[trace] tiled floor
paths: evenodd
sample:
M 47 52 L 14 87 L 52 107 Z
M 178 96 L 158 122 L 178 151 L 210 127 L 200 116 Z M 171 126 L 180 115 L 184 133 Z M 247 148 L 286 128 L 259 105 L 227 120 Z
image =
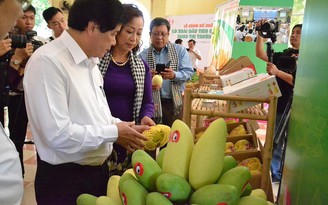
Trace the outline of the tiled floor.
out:
M 34 181 L 36 169 L 36 155 L 35 148 L 33 144 L 27 144 L 25 145 L 24 146 L 24 165 L 25 169 L 24 186 L 24 195 L 23 200 L 21 205 L 35 205 L 37 204 L 35 199 L 34 186 Z M 259 138 L 262 143 L 265 141 L 266 123 L 265 121 L 258 121 L 259 127 L 259 128 L 256 132 Z M 273 184 L 273 191 L 275 196 L 278 190 L 278 184 L 274 183 Z M 27 140 L 31 140 L 32 136 L 30 131 L 28 128 L 27 135 Z M 5 124 L 6 126 L 6 121 Z
M 22 205 L 35 205 L 37 204 L 35 198 L 34 185 L 34 181 L 36 170 L 36 157 L 35 146 L 31 144 L 27 144 L 25 145 L 24 146 L 24 165 L 25 169 L 24 184 L 24 196 L 22 201 Z M 31 139 L 31 133 L 28 129 L 27 135 L 27 139 Z

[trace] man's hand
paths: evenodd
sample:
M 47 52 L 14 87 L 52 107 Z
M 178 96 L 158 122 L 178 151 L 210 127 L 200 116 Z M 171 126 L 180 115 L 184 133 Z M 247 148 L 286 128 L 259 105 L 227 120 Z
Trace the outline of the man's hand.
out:
M 151 74 L 153 78 L 157 73 L 157 71 L 155 70 L 151 70 Z
M 144 142 L 142 141 L 147 141 L 147 138 L 140 133 L 144 131 L 144 130 L 149 129 L 149 127 L 144 125 L 138 126 L 136 126 L 134 122 L 120 122 L 116 124 L 116 125 L 118 129 L 118 137 L 116 141 L 119 145 L 123 146 L 129 153 L 131 153 L 138 149 L 142 149 L 144 146 Z
M 160 73 L 163 78 L 163 79 L 167 80 L 171 80 L 175 78 L 175 73 L 173 69 L 171 68 L 165 68 L 165 71 L 163 71 Z
M 12 40 L 9 38 L 8 39 L 2 40 L 0 40 L 0 56 L 2 56 L 12 49 L 11 47 L 12 43 L 11 45 Z
M 15 50 L 14 57 L 13 55 L 12 59 L 17 59 L 21 61 L 27 61 L 30 56 L 32 55 L 33 51 L 33 47 L 32 43 L 27 43 L 25 48 L 16 48 Z

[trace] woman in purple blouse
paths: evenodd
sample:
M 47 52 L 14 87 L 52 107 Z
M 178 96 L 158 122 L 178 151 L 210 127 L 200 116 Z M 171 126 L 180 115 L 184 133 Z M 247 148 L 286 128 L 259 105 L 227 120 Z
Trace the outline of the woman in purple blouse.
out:
M 116 37 L 116 44 L 101 60 L 99 67 L 104 77 L 104 89 L 111 112 L 114 117 L 117 117 L 124 121 L 134 121 L 138 124 L 149 125 L 149 126 L 156 125 L 152 119 L 154 111 L 154 105 L 152 99 L 152 77 L 149 66 L 136 55 L 138 50 L 144 23 L 143 14 L 134 4 L 122 4 L 127 15 L 127 21 L 123 25 L 121 30 Z M 114 149 L 109 159 L 111 174 L 117 174 L 122 175 L 125 170 L 131 167 L 131 160 L 130 155 L 127 150 L 119 145 L 114 143 Z

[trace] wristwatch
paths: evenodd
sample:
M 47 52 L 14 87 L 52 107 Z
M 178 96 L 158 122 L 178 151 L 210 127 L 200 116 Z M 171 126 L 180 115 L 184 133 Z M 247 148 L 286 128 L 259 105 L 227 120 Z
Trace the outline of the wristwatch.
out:
M 11 63 L 12 61 L 13 65 L 17 66 L 21 64 L 21 61 L 17 60 L 12 60 Z

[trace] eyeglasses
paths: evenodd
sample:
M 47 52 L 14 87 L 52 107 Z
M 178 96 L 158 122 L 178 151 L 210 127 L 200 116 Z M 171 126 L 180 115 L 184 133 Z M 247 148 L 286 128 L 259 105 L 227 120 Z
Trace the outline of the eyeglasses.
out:
M 151 32 L 151 35 L 155 37 L 165 37 L 169 35 L 168 31 L 167 33 L 157 33 Z

